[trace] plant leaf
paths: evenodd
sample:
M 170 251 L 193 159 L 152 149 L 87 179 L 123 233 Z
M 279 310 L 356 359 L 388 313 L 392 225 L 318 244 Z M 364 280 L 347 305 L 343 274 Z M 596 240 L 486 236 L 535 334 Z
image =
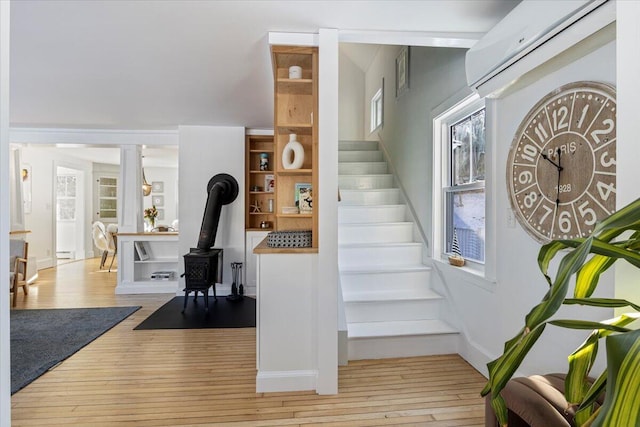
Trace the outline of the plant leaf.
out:
M 587 261 L 579 271 L 577 275 L 574 293 L 574 298 L 581 298 L 590 297 L 595 289 L 599 280 L 601 274 L 614 264 L 617 259 L 600 255 L 595 255 L 588 261 Z
M 631 330 L 626 328 L 594 321 L 577 320 L 569 319 L 558 319 L 547 322 L 550 324 L 566 328 L 575 329 L 603 329 L 616 332 L 628 332 Z
M 606 396 L 605 401 L 598 416 L 593 423 L 591 427 L 614 426 L 640 426 L 640 394 L 638 390 L 640 386 L 640 329 L 631 332 L 607 337 L 606 345 L 607 349 L 607 366 L 608 376 Z
M 623 299 L 601 298 L 568 298 L 564 300 L 564 305 L 576 305 L 574 304 L 599 307 L 612 308 L 616 308 L 628 306 L 631 307 L 637 311 L 640 311 L 640 306 Z

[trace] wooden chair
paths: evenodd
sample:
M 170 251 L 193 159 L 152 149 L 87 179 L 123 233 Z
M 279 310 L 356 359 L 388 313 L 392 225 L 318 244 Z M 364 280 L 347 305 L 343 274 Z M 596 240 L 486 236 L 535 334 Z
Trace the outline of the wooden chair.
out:
M 19 288 L 22 287 L 25 295 L 28 295 L 29 287 L 27 280 L 28 242 L 16 239 L 10 239 L 10 290 L 13 294 L 12 306 L 15 307 L 17 303 L 17 296 Z

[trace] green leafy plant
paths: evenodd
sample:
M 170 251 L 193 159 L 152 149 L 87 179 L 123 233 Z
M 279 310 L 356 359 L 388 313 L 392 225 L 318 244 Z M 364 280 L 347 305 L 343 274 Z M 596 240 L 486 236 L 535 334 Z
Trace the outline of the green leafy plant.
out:
M 525 316 L 525 324 L 515 337 L 505 343 L 503 355 L 488 364 L 489 379 L 482 392 L 482 396 L 491 395 L 491 404 L 501 425 L 506 427 L 508 410 L 499 392 L 505 387 L 548 324 L 566 328 L 592 331 L 583 343 L 568 357 L 568 371 L 565 383 L 565 396 L 568 403 L 576 408 L 575 422 L 576 426 L 640 426 L 640 331 L 627 327 L 640 316 L 640 305 L 621 299 L 592 297 L 602 273 L 611 267 L 617 260 L 623 259 L 640 269 L 640 198 L 603 220 L 589 237 L 569 240 L 557 240 L 544 245 L 539 252 L 538 264 L 549 286 L 549 290 L 540 302 Z M 576 319 L 551 319 L 563 305 L 577 305 L 588 307 L 629 308 L 630 312 L 614 318 L 598 322 Z M 607 370 L 599 375 L 592 385 L 588 380 L 596 356 L 600 339 L 607 337 Z M 551 277 L 548 272 L 551 261 L 558 255 L 562 255 L 555 277 Z M 596 397 L 606 389 L 606 398 L 604 404 L 596 409 L 594 404 Z M 569 297 L 569 286 L 573 276 L 577 279 L 573 296 Z

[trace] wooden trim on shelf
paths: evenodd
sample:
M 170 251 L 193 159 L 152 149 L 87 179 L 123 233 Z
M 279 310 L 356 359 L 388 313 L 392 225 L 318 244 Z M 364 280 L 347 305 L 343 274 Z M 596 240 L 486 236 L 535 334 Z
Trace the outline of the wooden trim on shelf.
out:
M 265 238 L 254 248 L 253 252 L 256 254 L 292 254 L 315 253 L 319 252 L 317 247 L 293 248 L 273 248 L 267 246 L 267 238 Z

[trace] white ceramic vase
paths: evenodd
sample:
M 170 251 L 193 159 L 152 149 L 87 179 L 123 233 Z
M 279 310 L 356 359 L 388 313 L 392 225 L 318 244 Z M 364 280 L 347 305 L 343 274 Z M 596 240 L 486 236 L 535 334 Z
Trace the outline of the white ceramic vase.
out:
M 301 143 L 296 140 L 296 134 L 289 134 L 289 142 L 285 146 L 283 150 L 282 157 L 282 162 L 284 169 L 299 169 L 302 167 L 304 160 L 304 149 Z

